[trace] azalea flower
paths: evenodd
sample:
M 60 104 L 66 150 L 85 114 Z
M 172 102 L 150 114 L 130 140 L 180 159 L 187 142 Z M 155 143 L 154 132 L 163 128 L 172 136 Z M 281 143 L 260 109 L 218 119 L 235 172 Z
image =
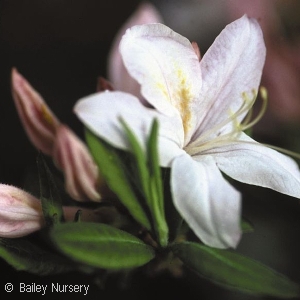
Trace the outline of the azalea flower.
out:
M 134 95 L 119 91 L 106 91 L 85 97 L 76 103 L 74 111 L 82 122 L 97 135 L 115 147 L 129 150 L 129 145 L 119 118 L 123 118 L 139 140 L 144 145 L 152 123 L 155 118 L 159 121 L 159 144 L 158 148 L 161 166 L 171 167 L 171 189 L 174 205 L 187 223 L 202 242 L 213 247 L 223 248 L 236 247 L 241 237 L 240 219 L 241 215 L 241 195 L 226 179 L 222 173 L 234 179 L 245 183 L 269 188 L 294 197 L 300 197 L 300 172 L 294 160 L 253 140 L 242 131 L 253 125 L 246 116 L 254 103 L 258 90 L 265 58 L 265 47 L 261 30 L 256 20 L 248 18 L 246 15 L 226 26 L 199 62 L 200 52 L 189 40 L 162 24 L 147 24 L 133 27 L 127 30 L 120 43 L 120 52 L 128 72 L 140 85 L 140 93 L 149 105 L 145 105 Z

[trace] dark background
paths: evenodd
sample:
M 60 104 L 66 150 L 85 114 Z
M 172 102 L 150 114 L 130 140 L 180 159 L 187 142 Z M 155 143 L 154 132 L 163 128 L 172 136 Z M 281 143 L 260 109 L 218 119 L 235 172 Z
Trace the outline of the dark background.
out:
M 11 95 L 10 86 L 10 71 L 15 66 L 44 98 L 60 120 L 69 125 L 78 135 L 82 136 L 82 126 L 71 111 L 77 99 L 95 92 L 98 76 L 106 76 L 107 57 L 113 38 L 119 29 L 141 1 L 135 0 L 111 0 L 107 1 L 91 0 L 1 0 L 0 5 L 0 182 L 15 185 L 22 188 L 28 170 L 35 166 L 36 151 L 27 138 L 17 115 Z M 253 233 L 245 234 L 237 250 L 266 264 L 285 274 L 296 282 L 300 282 L 299 240 L 300 234 L 300 208 L 298 200 L 268 190 L 243 185 L 239 185 L 245 196 L 243 204 L 243 213 L 254 225 L 255 229 Z M 153 299 L 164 293 L 170 298 L 177 298 L 182 294 L 188 299 L 274 299 L 246 295 L 236 292 L 231 292 L 216 286 L 188 272 L 183 279 L 175 279 L 165 275 L 150 279 L 137 276 L 129 290 L 122 290 L 115 287 L 114 282 L 109 283 L 107 290 L 98 290 L 95 284 L 90 287 L 89 299 L 112 299 L 116 297 L 127 296 L 131 299 Z M 74 284 L 92 284 L 90 279 L 78 273 L 41 277 L 24 272 L 15 271 L 3 261 L 0 261 L 1 282 L 0 295 L 8 296 L 4 291 L 4 283 L 9 282 L 18 283 L 22 282 L 42 284 L 56 282 Z M 201 48 L 205 50 L 222 28 L 223 24 L 221 19 L 207 35 L 202 35 L 202 39 L 197 40 Z M 167 12 L 166 5 L 170 5 L 171 1 L 153 1 L 162 11 L 163 16 L 171 23 L 173 11 Z M 196 19 L 190 18 L 191 33 L 189 38 L 195 40 Z M 210 27 L 209 19 L 204 19 L 202 26 Z M 181 10 L 184 2 L 173 1 Z M 25 294 L 38 300 L 41 296 L 34 294 Z M 74 297 L 68 293 L 66 297 Z M 276 139 L 281 139 L 280 134 Z M 10 296 L 17 295 L 13 292 Z

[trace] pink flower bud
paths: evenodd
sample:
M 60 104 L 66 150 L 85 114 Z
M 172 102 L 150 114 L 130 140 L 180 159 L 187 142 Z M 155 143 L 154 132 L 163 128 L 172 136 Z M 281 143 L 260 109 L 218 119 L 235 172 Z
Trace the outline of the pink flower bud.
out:
M 25 236 L 36 231 L 40 229 L 44 226 L 44 220 L 42 210 L 41 202 L 36 198 L 30 194 L 20 189 L 10 185 L 0 184 L 0 237 L 15 238 Z
M 73 198 L 79 201 L 89 200 L 98 201 L 102 198 L 101 197 L 98 191 L 98 177 L 99 179 L 98 169 L 84 143 L 65 125 L 60 125 L 57 130 L 52 157 L 58 168 L 62 170 L 65 176 L 65 187 L 67 191 L 71 196 Z
M 43 99 L 31 86 L 17 71 L 16 69 L 12 69 L 12 93 L 15 104 L 20 117 L 28 136 L 35 147 L 39 149 L 44 153 L 48 155 L 52 155 L 52 150 L 55 137 L 56 128 L 59 126 L 60 122 L 52 112 Z

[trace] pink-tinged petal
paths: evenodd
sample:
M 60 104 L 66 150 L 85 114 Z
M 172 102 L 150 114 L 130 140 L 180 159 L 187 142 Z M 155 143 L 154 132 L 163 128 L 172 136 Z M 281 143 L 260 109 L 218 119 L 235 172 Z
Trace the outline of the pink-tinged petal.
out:
M 113 86 L 109 81 L 102 77 L 99 77 L 97 81 L 97 85 L 96 90 L 98 92 L 109 91 L 113 91 L 115 90 Z
M 64 125 L 58 127 L 53 150 L 53 158 L 58 168 L 62 170 L 65 180 L 65 188 L 72 198 L 79 201 L 84 201 L 88 200 L 99 201 L 101 198 L 98 189 L 100 187 L 100 180 L 98 169 L 85 145 L 69 128 Z M 105 182 L 101 182 L 102 186 Z
M 197 43 L 196 42 L 192 42 L 192 45 L 197 56 L 200 62 L 201 58 L 201 54 L 200 49 Z
M 12 69 L 12 94 L 19 116 L 29 138 L 35 147 L 47 155 L 51 155 L 54 141 L 56 128 L 59 126 L 59 121 L 46 104 L 44 100 L 22 76 L 18 73 L 16 69 Z
M 147 25 L 135 26 L 127 30 L 120 43 L 120 50 L 126 67 L 129 72 L 141 85 L 141 92 L 144 98 L 159 111 L 167 115 L 171 115 L 175 113 L 179 113 L 182 119 L 185 133 L 185 139 L 188 140 L 190 135 L 194 128 L 194 119 L 195 117 L 193 112 L 196 108 L 201 89 L 201 74 L 199 61 L 194 49 L 189 40 L 173 31 L 168 27 L 162 24 L 145 24 Z
M 121 92 L 108 92 L 98 93 L 79 100 L 74 107 L 74 111 L 78 117 L 90 130 L 113 146 L 119 148 L 126 150 L 130 148 L 123 126 L 120 120 L 122 118 L 134 133 L 140 143 L 144 148 L 149 134 L 153 120 L 156 118 L 159 123 L 159 146 L 161 165 L 168 166 L 171 160 L 178 155 L 184 153 L 182 149 L 183 143 L 183 130 L 180 118 L 176 115 L 168 117 L 157 112 L 156 110 L 143 106 L 137 98 L 129 94 Z
M 240 240 L 241 234 L 240 224 L 241 210 L 241 196 L 223 177 L 212 158 L 208 157 L 199 157 L 198 161 L 194 160 L 188 155 L 183 155 L 174 159 L 171 170 L 171 188 L 173 200 L 176 208 L 190 227 L 203 243 L 216 248 L 235 248 Z
M 138 25 L 150 23 L 162 23 L 162 19 L 159 13 L 156 9 L 150 2 L 144 2 L 139 5 L 137 9 L 129 19 L 125 23 L 118 32 L 113 42 L 111 49 L 109 53 L 108 62 L 108 78 L 113 84 L 116 90 L 127 92 L 136 96 L 140 98 L 140 86 L 135 79 L 132 78 L 128 73 L 123 63 L 122 58 L 119 51 L 119 45 L 122 37 L 126 30 L 134 25 Z
M 258 143 L 243 133 L 241 133 L 240 141 L 236 142 L 232 141 L 230 144 L 209 151 L 208 155 L 212 155 L 221 171 L 236 180 L 245 183 L 264 187 L 272 189 L 278 192 L 283 193 L 300 199 L 300 172 L 297 163 L 289 157 L 263 145 Z
M 0 184 L 0 237 L 15 238 L 25 236 L 36 231 L 40 229 L 44 226 L 45 222 L 43 216 L 41 202 L 36 198 L 30 194 L 22 190 L 10 185 Z
M 244 102 L 242 95 L 245 92 L 249 98 L 253 98 L 253 90 L 257 92 L 259 86 L 266 53 L 262 32 L 260 27 L 256 20 L 244 16 L 226 26 L 205 54 L 200 62 L 203 79 L 202 90 L 199 105 L 196 109 L 195 113 L 199 116 L 199 127 L 193 139 L 195 139 L 204 132 L 220 124 L 233 113 L 240 109 Z M 227 125 L 222 128 L 223 131 L 232 126 L 231 121 Z M 238 119 L 243 118 L 247 112 L 246 110 Z M 214 133 L 218 135 L 220 130 Z

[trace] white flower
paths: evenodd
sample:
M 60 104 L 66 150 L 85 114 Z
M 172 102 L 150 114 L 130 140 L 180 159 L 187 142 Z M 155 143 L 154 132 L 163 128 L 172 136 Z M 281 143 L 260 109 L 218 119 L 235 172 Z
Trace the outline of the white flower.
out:
M 258 90 L 265 58 L 265 47 L 260 27 L 256 21 L 245 16 L 226 26 L 201 60 L 196 46 L 191 44 L 188 40 L 162 24 L 149 24 L 133 27 L 126 32 L 120 44 L 120 52 L 128 72 L 141 86 L 141 96 L 149 103 L 147 108 L 136 96 L 121 92 L 104 92 L 89 96 L 79 101 L 73 109 L 82 122 L 96 134 L 116 147 L 128 149 L 128 144 L 119 117 L 121 116 L 133 130 L 140 141 L 144 144 L 153 118 L 158 118 L 160 127 L 159 138 L 160 162 L 162 166 L 171 167 L 171 187 L 173 201 L 179 212 L 195 233 L 205 244 L 219 248 L 236 247 L 241 237 L 240 221 L 241 209 L 241 195 L 222 175 L 221 171 L 233 179 L 246 183 L 270 188 L 291 196 L 300 197 L 300 175 L 297 164 L 288 157 L 255 141 L 242 132 L 246 127 L 241 123 L 251 108 Z

